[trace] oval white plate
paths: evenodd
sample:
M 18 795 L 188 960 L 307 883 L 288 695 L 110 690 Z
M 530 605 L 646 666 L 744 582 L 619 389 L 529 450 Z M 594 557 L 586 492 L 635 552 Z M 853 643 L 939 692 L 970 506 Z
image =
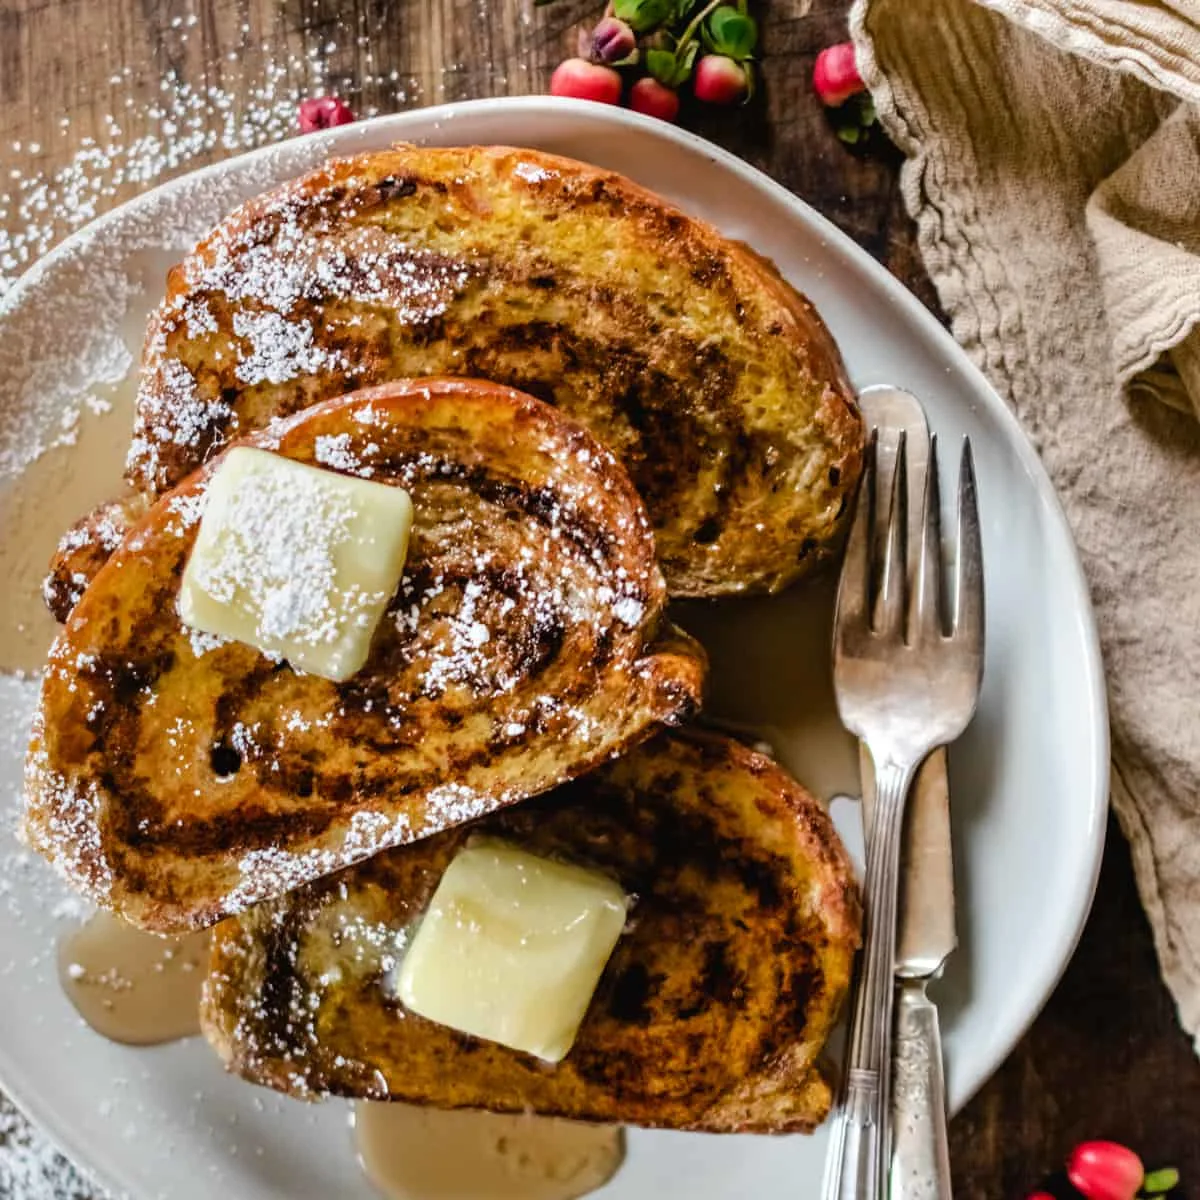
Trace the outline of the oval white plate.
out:
M 35 267 L 0 304 L 0 474 L 18 427 L 55 417 L 97 378 L 111 381 L 129 367 L 146 311 L 160 296 L 166 268 L 235 203 L 303 170 L 329 153 L 381 147 L 395 140 L 526 145 L 570 155 L 619 170 L 765 253 L 815 302 L 840 344 L 856 386 L 894 382 L 920 395 L 945 447 L 969 433 L 976 449 L 987 568 L 988 637 L 986 679 L 979 715 L 951 756 L 961 943 L 941 987 L 951 1103 L 957 1108 L 1001 1061 L 1044 1002 L 1073 947 L 1090 904 L 1102 846 L 1107 798 L 1107 723 L 1098 649 L 1087 593 L 1066 523 L 1039 462 L 1006 407 L 945 331 L 891 276 L 823 218 L 767 178 L 700 138 L 628 113 L 578 102 L 525 98 L 471 103 L 396 115 L 252 153 L 155 189 L 83 230 Z M 344 1104 L 294 1104 L 224 1076 L 201 1041 L 141 1051 L 108 1044 L 81 1025 L 53 978 L 56 886 L 41 865 L 17 858 L 4 828 L 8 880 L 0 895 L 7 961 L 0 973 L 0 1083 L 71 1155 L 112 1186 L 138 1197 L 364 1197 L 373 1194 L 355 1165 Z M 729 1138 L 634 1132 L 628 1160 L 604 1196 L 795 1197 L 817 1190 L 824 1138 Z M 726 642 L 745 636 L 739 674 L 745 710 L 779 728 L 781 755 L 802 771 L 804 734 L 792 705 L 764 713 L 763 700 L 789 662 L 786 598 L 765 624 L 749 606 Z M 33 683 L 0 676 L 0 718 L 14 735 L 0 743 L 0 793 L 15 800 Z

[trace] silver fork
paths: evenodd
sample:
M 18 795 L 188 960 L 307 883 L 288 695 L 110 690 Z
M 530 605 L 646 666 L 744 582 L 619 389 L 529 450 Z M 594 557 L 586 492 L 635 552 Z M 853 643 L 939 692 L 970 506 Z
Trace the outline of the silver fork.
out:
M 871 441 L 839 586 L 834 629 L 834 675 L 837 704 L 843 724 L 867 745 L 875 767 L 876 801 L 866 837 L 865 930 L 853 1007 L 847 1057 L 838 1107 L 833 1117 L 823 1192 L 824 1200 L 885 1200 L 891 1154 L 890 1085 L 899 855 L 905 803 L 918 768 L 931 751 L 959 737 L 976 709 L 983 668 L 984 626 L 982 556 L 973 462 L 969 441 L 964 440 L 958 487 L 957 553 L 952 621 L 948 632 L 943 618 L 939 502 L 935 445 L 931 443 L 924 492 L 920 550 L 913 597 L 907 596 L 907 455 L 903 437 L 897 453 L 885 538 L 875 536 L 883 507 L 876 493 L 875 439 Z M 873 570 L 871 547 L 882 544 L 884 561 Z

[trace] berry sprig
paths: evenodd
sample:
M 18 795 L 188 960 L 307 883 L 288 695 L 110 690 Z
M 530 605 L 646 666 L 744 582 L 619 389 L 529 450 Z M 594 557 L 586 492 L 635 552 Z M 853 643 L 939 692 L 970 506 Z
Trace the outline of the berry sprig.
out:
M 680 108 L 680 92 L 690 85 L 693 96 L 705 103 L 727 105 L 748 100 L 755 88 L 754 54 L 758 41 L 758 27 L 743 0 L 612 0 L 602 20 L 591 30 L 581 34 L 578 55 L 561 63 L 551 77 L 550 94 L 616 104 L 624 99 L 631 109 L 666 120 L 674 120 Z M 535 0 L 540 6 L 553 0 Z
M 1081 1195 L 1088 1200 L 1158 1200 L 1174 1190 L 1181 1180 L 1176 1168 L 1166 1167 L 1147 1173 L 1139 1156 L 1126 1146 L 1110 1141 L 1089 1141 L 1076 1146 L 1066 1162 L 1066 1174 L 1074 1194 Z M 1025 1200 L 1057 1200 L 1051 1192 L 1041 1190 L 1029 1195 Z
M 337 96 L 324 95 L 303 99 L 298 105 L 298 122 L 301 133 L 307 133 L 335 127 L 354 122 L 356 117 L 347 104 Z
M 857 68 L 853 43 L 847 42 L 828 47 L 820 52 L 814 65 L 813 76 L 813 87 L 823 104 L 828 108 L 838 139 L 853 146 L 863 140 L 877 120 L 873 101 Z

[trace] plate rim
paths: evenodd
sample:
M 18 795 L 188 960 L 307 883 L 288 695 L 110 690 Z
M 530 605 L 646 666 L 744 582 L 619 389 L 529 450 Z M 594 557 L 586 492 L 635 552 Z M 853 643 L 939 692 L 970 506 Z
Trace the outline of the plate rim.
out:
M 503 110 L 513 114 L 557 114 L 620 127 L 685 147 L 777 201 L 868 276 L 909 322 L 954 362 L 1006 432 L 1020 464 L 1036 490 L 1038 502 L 1057 515 L 1068 552 L 1059 566 L 1070 575 L 1059 580 L 1074 589 L 1079 601 L 1071 606 L 1084 652 L 1084 693 L 1094 750 L 1090 762 L 1076 765 L 1088 776 L 1083 786 L 1090 798 L 1077 884 L 1074 916 L 1055 939 L 1048 960 L 1054 963 L 1032 982 L 1026 1010 L 997 1041 L 987 1063 L 969 1077 L 951 1112 L 959 1112 L 1004 1062 L 1039 1015 L 1069 964 L 1091 911 L 1105 847 L 1110 785 L 1110 732 L 1101 647 L 1090 591 L 1070 524 L 1045 467 L 1017 417 L 976 364 L 931 311 L 879 261 L 807 201 L 752 164 L 696 133 L 622 108 L 587 101 L 541 95 L 525 95 L 457 101 L 381 115 L 336 128 L 264 145 L 183 173 L 146 189 L 73 231 L 19 275 L 0 298 L 0 321 L 16 311 L 30 292 L 59 265 L 145 205 L 168 203 L 173 194 L 239 171 L 255 161 L 292 150 L 302 172 L 305 149 L 332 154 L 355 152 L 355 143 L 370 140 L 379 132 L 395 130 L 398 141 L 409 126 L 423 127 L 412 135 L 416 140 L 465 115 Z M 83 1175 L 118 1195 L 128 1194 L 91 1161 L 72 1130 L 57 1122 L 51 1105 L 0 1075 L 5 1095 Z M 440 144 L 483 144 L 449 140 Z

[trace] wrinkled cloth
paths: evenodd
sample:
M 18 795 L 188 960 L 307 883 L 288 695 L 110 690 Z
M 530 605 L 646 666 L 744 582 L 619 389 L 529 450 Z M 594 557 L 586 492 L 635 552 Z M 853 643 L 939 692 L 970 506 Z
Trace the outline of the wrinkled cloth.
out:
M 1112 732 L 1112 803 L 1132 850 L 1140 894 L 1150 921 L 1163 974 L 1185 1027 L 1200 1048 L 1200 420 L 1200 3 L 1187 0 L 856 0 L 850 16 L 859 65 L 886 131 L 907 156 L 901 179 L 905 202 L 917 224 L 920 249 L 955 336 L 1014 409 L 1042 456 L 1072 524 L 1091 587 L 1105 660 Z

